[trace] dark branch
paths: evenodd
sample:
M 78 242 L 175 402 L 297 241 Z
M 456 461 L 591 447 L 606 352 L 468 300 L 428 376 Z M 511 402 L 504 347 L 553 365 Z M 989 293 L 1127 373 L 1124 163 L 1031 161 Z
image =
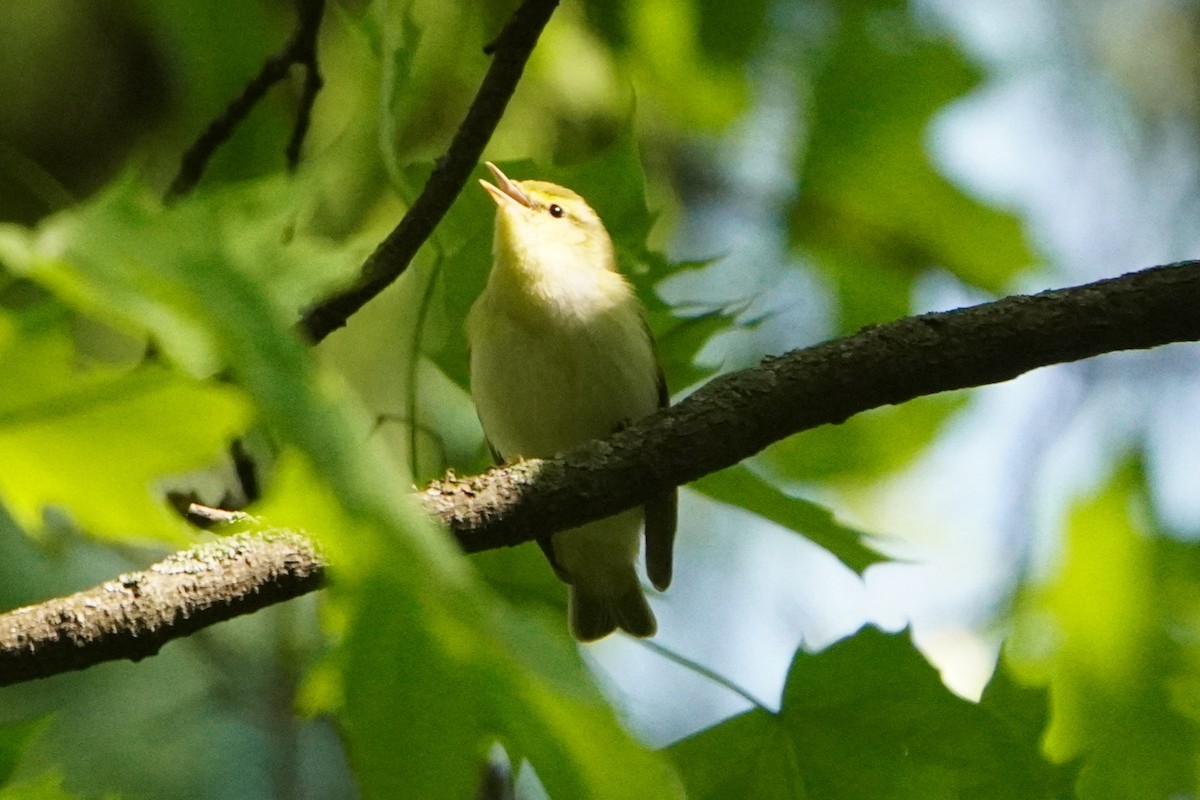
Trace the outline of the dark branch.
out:
M 175 199 L 187 194 L 196 186 L 213 155 L 232 135 L 237 126 L 244 120 L 272 86 L 285 79 L 293 65 L 304 66 L 306 74 L 296 119 L 286 152 L 289 169 L 296 168 L 303 141 L 308 129 L 315 98 L 323 84 L 317 61 L 317 37 L 323 14 L 325 0 L 296 0 L 297 24 L 295 31 L 284 48 L 267 59 L 257 75 L 248 82 L 243 90 L 205 130 L 182 157 L 180 169 L 167 192 L 167 199 Z
M 840 423 L 856 413 L 934 393 L 1001 382 L 1040 367 L 1113 352 L 1200 339 L 1200 262 L 1185 262 L 1072 288 L 1022 296 L 949 312 L 921 315 L 865 329 L 857 334 L 766 360 L 761 365 L 717 378 L 676 406 L 556 459 L 529 461 L 463 480 L 452 478 L 436 482 L 418 495 L 423 507 L 444 521 L 467 553 L 509 546 L 635 506 L 667 489 L 740 462 L 771 443 L 819 425 Z M 324 567 L 305 539 L 281 532 L 258 538 L 240 537 L 178 555 L 144 573 L 124 577 L 82 593 L 0 616 L 0 685 L 116 659 L 146 657 L 166 642 L 208 625 L 318 588 Z M 236 513 L 194 507 L 193 516 L 211 524 L 238 520 Z
M 1149 269 L 1078 287 L 1004 299 L 964 309 L 912 317 L 864 329 L 857 334 L 764 360 L 759 366 L 717 378 L 675 406 L 647 418 L 610 437 L 551 460 L 526 462 L 467 479 L 437 481 L 422 494 L 424 505 L 450 527 L 467 553 L 513 545 L 636 506 L 665 490 L 735 464 L 786 437 L 825 424 L 837 424 L 863 411 L 941 392 L 1003 382 L 1033 369 L 1107 353 L 1200 339 L 1200 261 Z
M 290 47 L 295 63 L 304 66 L 305 78 L 297 110 L 296 118 L 286 151 L 288 170 L 294 171 L 299 163 L 303 143 L 310 125 L 312 108 L 324 82 L 320 72 L 317 56 L 317 35 L 324 12 L 325 0 L 296 0 L 298 25 Z
M 323 584 L 325 568 L 311 543 L 299 535 L 280 531 L 263 536 L 238 535 L 176 554 L 145 571 L 124 575 L 88 590 L 0 615 L 0 686 L 80 669 L 109 660 L 136 660 L 156 654 L 163 645 L 215 623 L 311 592 Z
M 446 152 L 438 161 L 421 193 L 395 229 L 383 241 L 366 261 L 357 280 L 351 287 L 307 310 L 300 321 L 301 333 L 314 344 L 345 324 L 349 317 L 401 275 L 447 211 L 475 168 L 516 87 L 528 58 L 559 0 L 524 0 L 495 41 L 493 60 L 477 94 Z

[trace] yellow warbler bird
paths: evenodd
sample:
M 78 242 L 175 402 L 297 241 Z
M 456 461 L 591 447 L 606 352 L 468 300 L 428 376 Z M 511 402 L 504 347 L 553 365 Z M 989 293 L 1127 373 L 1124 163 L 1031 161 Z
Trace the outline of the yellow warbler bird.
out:
M 542 181 L 513 181 L 492 163 L 486 164 L 496 182 L 480 181 L 497 205 L 493 251 L 494 263 L 486 286 L 468 314 L 471 393 L 486 436 L 497 460 L 552 456 L 611 432 L 668 404 L 669 397 L 643 311 L 630 284 L 617 270 L 612 242 L 598 215 L 576 192 Z M 661 591 L 670 584 L 677 495 L 673 490 L 640 507 L 538 541 L 558 576 L 569 586 L 569 623 L 572 634 L 581 641 L 596 640 L 619 628 L 639 637 L 653 636 L 657 623 L 641 590 L 635 567 L 641 526 L 645 522 L 647 577 Z

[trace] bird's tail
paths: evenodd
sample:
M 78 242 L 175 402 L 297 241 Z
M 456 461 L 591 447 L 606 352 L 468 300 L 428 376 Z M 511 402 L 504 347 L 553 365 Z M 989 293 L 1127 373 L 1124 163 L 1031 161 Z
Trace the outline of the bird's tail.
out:
M 642 591 L 635 570 L 630 566 L 627 579 L 601 587 L 584 585 L 570 585 L 568 595 L 569 625 L 573 636 L 580 641 L 593 641 L 601 638 L 619 628 L 636 637 L 649 637 L 654 635 L 657 629 L 656 620 Z

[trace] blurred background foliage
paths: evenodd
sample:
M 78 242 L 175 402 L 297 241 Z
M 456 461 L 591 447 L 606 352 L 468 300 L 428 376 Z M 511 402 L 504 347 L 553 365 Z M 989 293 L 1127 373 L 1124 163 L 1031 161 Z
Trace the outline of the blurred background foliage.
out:
M 468 394 L 461 322 L 490 265 L 491 201 L 470 185 L 404 277 L 311 354 L 289 332 L 300 310 L 345 282 L 413 200 L 462 117 L 489 61 L 482 51 L 514 9 L 514 1 L 348 0 L 328 3 L 319 45 L 325 84 L 297 173 L 283 170 L 301 79 L 275 88 L 216 156 L 197 192 L 167 207 L 160 200 L 187 146 L 291 33 L 289 2 L 226 4 L 178 0 L 8 0 L 0 5 L 0 530 L 0 608 L 32 603 L 139 568 L 196 538 L 162 499 L 171 486 L 219 503 L 237 489 L 223 454 L 234 435 L 252 443 L 266 490 L 258 511 L 319 537 L 340 567 L 330 591 L 205 631 L 140 664 L 117 663 L 0 691 L 0 797 L 468 797 L 493 741 L 518 765 L 522 797 L 754 797 L 1190 797 L 1200 792 L 1200 557 L 1199 357 L 1187 344 L 1040 371 L 1000 387 L 923 399 L 794 437 L 683 492 L 676 586 L 653 600 L 662 628 L 653 646 L 617 638 L 579 650 L 565 637 L 563 591 L 532 546 L 462 558 L 403 503 L 404 488 L 451 469 L 467 474 L 488 464 Z M 578 189 L 601 213 L 646 304 L 677 397 L 718 372 L 894 317 L 1088 280 L 1195 255 L 1200 172 L 1200 7 L 1168 0 L 751 0 L 566 0 L 557 11 L 486 154 L 516 177 L 550 179 Z

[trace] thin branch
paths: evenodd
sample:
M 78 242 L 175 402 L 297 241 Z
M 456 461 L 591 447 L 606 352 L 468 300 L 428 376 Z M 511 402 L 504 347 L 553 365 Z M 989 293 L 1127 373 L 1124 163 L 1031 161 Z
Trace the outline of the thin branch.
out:
M 286 152 L 289 169 L 296 169 L 301 148 L 309 126 L 312 106 L 323 84 L 317 60 L 317 38 L 326 0 L 296 0 L 297 26 L 285 47 L 265 61 L 258 74 L 249 81 L 238 96 L 213 120 L 182 157 L 180 169 L 167 192 L 167 199 L 176 199 L 187 194 L 196 186 L 213 155 L 232 135 L 237 126 L 244 120 L 272 86 L 286 78 L 293 64 L 303 66 L 306 74 L 295 122 Z
M 142 572 L 127 574 L 88 590 L 0 615 L 0 686 L 74 670 L 111 660 L 138 660 L 156 654 L 164 644 L 216 623 L 311 592 L 322 585 L 326 569 L 311 541 L 283 530 L 266 534 L 233 536 L 176 554 Z
M 422 506 L 445 522 L 468 553 L 509 546 L 630 508 L 669 488 L 732 465 L 789 435 L 825 424 L 837 424 L 862 411 L 941 392 L 1002 382 L 1039 367 L 1120 351 L 1200 340 L 1200 262 L 1184 262 L 1068 289 L 1014 297 L 964 309 L 907 318 L 765 361 L 759 366 L 717 378 L 674 407 L 556 459 L 528 461 L 466 479 L 446 478 L 417 494 Z M 204 626 L 319 588 L 326 567 L 307 541 L 285 531 L 256 538 L 242 536 L 177 555 L 144 573 L 126 576 L 83 593 L 0 615 L 0 685 L 116 659 L 146 657 L 171 639 L 185 636 Z M 212 524 L 238 520 L 238 514 L 194 507 L 194 516 Z
M 304 66 L 305 78 L 297 110 L 296 118 L 286 151 L 288 169 L 293 172 L 298 167 L 303 143 L 310 125 L 312 109 L 317 96 L 324 84 L 317 57 L 317 36 L 324 13 L 325 0 L 295 0 L 298 20 L 297 30 L 293 38 L 291 52 L 295 63 Z
M 364 264 L 356 282 L 346 290 L 308 309 L 300 321 L 301 333 L 314 344 L 345 324 L 349 317 L 400 276 L 450 207 L 476 166 L 516 87 L 528 59 L 541 33 L 558 4 L 558 0 L 524 0 L 495 41 L 493 60 L 469 109 L 446 152 L 438 161 L 421 193 L 395 229 L 385 238 Z

